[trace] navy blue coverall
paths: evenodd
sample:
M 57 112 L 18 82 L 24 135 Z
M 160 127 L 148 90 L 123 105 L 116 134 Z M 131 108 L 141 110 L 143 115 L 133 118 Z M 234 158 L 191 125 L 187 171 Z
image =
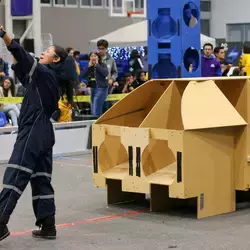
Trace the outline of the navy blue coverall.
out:
M 0 195 L 0 218 L 5 218 L 7 223 L 16 205 L 18 200 L 29 182 L 31 182 L 33 205 L 34 212 L 37 220 L 35 225 L 39 226 L 42 225 L 43 220 L 47 218 L 55 216 L 54 190 L 51 184 L 52 166 L 52 149 L 55 141 L 53 128 L 50 119 L 51 115 L 57 110 L 60 95 L 58 81 L 52 70 L 45 65 L 41 65 L 16 42 L 12 39 L 12 43 L 7 47 L 17 61 L 12 67 L 17 76 L 26 89 L 20 113 L 18 134 L 11 157 L 8 163 L 3 180 L 3 189 Z

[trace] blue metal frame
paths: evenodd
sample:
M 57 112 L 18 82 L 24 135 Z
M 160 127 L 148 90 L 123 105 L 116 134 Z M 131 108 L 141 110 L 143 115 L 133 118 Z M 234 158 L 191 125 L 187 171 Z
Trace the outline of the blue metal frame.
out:
M 201 77 L 200 52 L 200 0 L 194 0 L 190 1 L 186 0 L 147 0 L 148 37 L 148 56 L 149 68 L 151 79 L 159 78 Z M 188 27 L 189 22 L 197 24 L 193 27 Z M 162 57 L 169 58 L 171 59 L 162 59 Z M 197 22 L 191 22 L 195 20 Z

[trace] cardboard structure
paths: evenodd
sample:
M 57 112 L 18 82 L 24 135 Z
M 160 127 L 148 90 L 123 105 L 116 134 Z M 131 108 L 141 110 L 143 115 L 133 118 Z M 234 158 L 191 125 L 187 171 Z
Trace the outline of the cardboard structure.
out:
M 249 131 L 250 111 L 250 82 L 248 78 L 208 78 L 151 80 L 128 95 L 116 104 L 100 118 L 96 122 L 93 126 L 93 179 L 96 187 L 107 187 L 107 198 L 108 204 L 132 200 L 144 199 L 146 194 L 150 194 L 151 211 L 164 211 L 186 200 L 194 201 L 197 208 L 197 217 L 202 218 L 234 211 L 236 206 L 235 190 L 248 190 L 250 186 L 250 168 L 248 162 L 250 135 Z

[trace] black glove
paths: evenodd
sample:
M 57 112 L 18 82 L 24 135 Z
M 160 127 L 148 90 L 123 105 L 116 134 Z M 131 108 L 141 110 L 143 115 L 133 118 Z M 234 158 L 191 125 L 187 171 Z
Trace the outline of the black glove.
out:
M 0 36 L 2 39 L 5 35 L 7 33 L 3 30 L 0 30 Z

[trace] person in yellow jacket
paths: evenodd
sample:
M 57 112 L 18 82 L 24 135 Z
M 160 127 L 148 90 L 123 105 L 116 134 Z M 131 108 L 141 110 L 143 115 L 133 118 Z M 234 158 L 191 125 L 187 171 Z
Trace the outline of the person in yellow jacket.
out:
M 243 46 L 243 52 L 239 62 L 239 67 L 245 68 L 245 72 L 247 76 L 250 76 L 250 46 L 249 42 L 245 42 Z
M 61 123 L 62 122 L 72 122 L 72 111 L 73 105 L 72 107 L 72 102 L 68 100 L 66 95 L 63 95 L 59 101 L 58 103 L 58 107 L 60 111 L 60 114 L 58 118 L 57 122 Z M 67 51 L 68 55 L 74 58 L 75 68 L 77 76 L 81 75 L 80 74 L 80 68 L 76 60 L 75 55 L 75 51 L 70 47 L 69 47 L 65 49 Z M 75 95 L 75 89 L 76 89 L 79 82 L 80 81 L 74 80 L 76 81 L 72 81 L 73 92 Z
M 61 99 L 58 101 L 58 108 L 54 113 L 52 116 L 52 121 L 55 122 L 71 122 L 72 120 L 73 97 L 74 93 L 74 83 L 77 81 L 78 77 L 76 69 L 75 61 L 68 51 L 68 49 L 66 49 L 68 56 L 65 60 L 65 61 L 64 65 L 63 65 L 57 69 L 57 65 L 54 65 L 54 70 L 58 77 L 60 84 Z
M 58 121 L 59 123 L 64 122 L 72 122 L 72 104 L 69 103 L 66 96 L 64 94 L 63 98 L 60 99 L 58 103 L 58 106 L 60 111 L 60 115 Z
M 245 68 L 245 72 L 247 76 L 250 76 L 250 54 L 243 54 L 240 59 L 239 66 L 239 67 L 243 67 Z

